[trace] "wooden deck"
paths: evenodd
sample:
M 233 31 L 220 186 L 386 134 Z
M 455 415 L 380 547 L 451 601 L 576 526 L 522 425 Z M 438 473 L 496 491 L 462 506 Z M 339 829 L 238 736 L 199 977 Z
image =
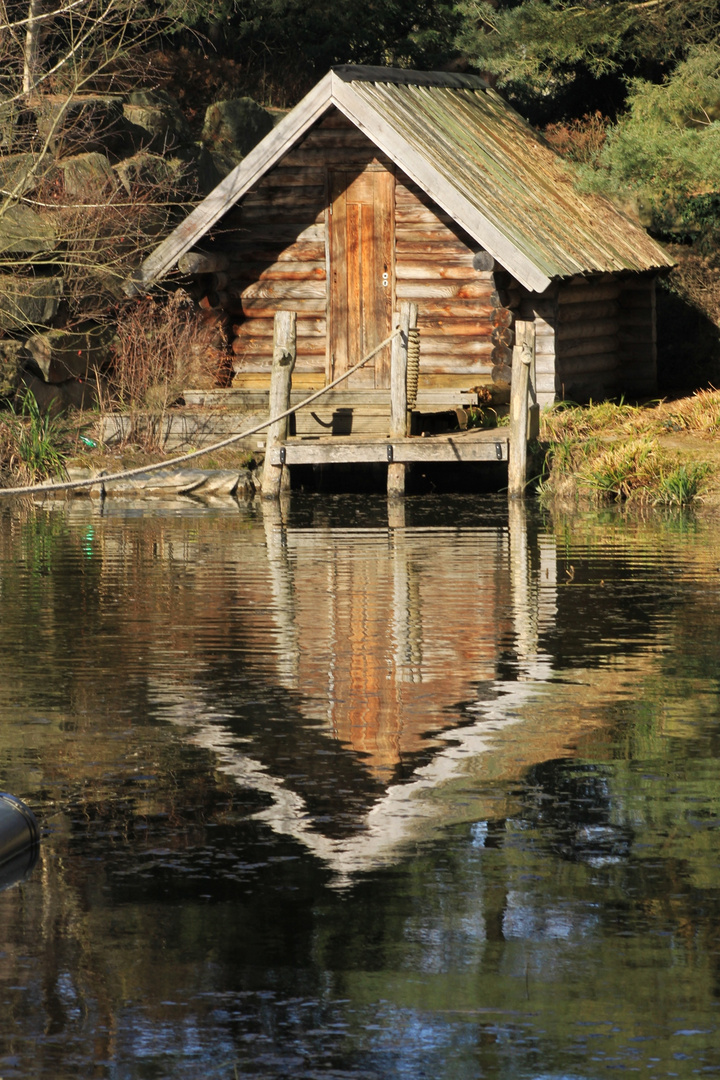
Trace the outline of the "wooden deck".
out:
M 279 445 L 273 446 L 268 450 L 268 462 L 274 466 L 390 463 L 394 464 L 439 463 L 499 462 L 508 460 L 508 428 L 487 430 L 472 430 L 449 434 L 403 438 L 375 437 L 371 435 L 303 437 L 290 438 Z

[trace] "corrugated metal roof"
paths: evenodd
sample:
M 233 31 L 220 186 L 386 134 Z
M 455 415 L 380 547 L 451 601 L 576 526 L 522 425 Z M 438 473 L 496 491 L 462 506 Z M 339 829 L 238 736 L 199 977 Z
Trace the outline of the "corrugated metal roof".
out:
M 353 91 L 400 136 L 411 142 L 439 175 L 491 222 L 503 236 L 549 278 L 601 272 L 642 271 L 673 264 L 665 252 L 648 234 L 607 199 L 594 194 L 581 194 L 575 187 L 573 170 L 499 95 L 489 88 L 474 89 L 362 81 L 352 81 Z
M 559 157 L 525 120 L 479 77 L 450 73 L 344 66 L 333 69 L 250 153 L 147 259 L 126 286 L 130 294 L 161 278 L 258 180 L 284 156 L 332 104 L 338 107 L 407 174 L 528 289 L 542 292 L 553 279 L 606 272 L 651 270 L 674 265 L 660 245 L 605 197 L 577 191 L 573 167 Z

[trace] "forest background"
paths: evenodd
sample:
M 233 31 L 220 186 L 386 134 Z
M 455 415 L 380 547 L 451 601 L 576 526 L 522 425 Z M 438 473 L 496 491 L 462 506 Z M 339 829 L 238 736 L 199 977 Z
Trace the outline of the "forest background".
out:
M 161 90 L 174 96 L 190 129 L 199 134 L 208 102 L 250 96 L 265 107 L 291 108 L 333 64 L 352 63 L 476 72 L 487 78 L 579 169 L 580 185 L 612 196 L 668 246 L 679 266 L 663 281 L 659 306 L 660 382 L 662 392 L 717 384 L 720 373 L 720 0 L 417 0 L 172 0 L 161 7 L 148 0 L 0 0 L 0 127 L 14 134 L 0 146 L 0 223 L 27 208 L 56 205 L 55 229 L 62 228 L 66 308 L 77 297 L 77 316 L 99 318 L 113 279 L 118 283 L 201 194 L 192 190 L 192 169 L 185 169 L 185 184 L 165 166 L 124 175 L 121 187 L 93 201 L 65 197 L 56 177 L 64 143 L 71 144 L 72 100 L 79 94 Z M 33 258 L 20 263 L 9 246 L 0 254 L 0 273 L 37 274 L 58 261 L 58 242 L 39 242 Z M 22 122 L 31 101 L 33 121 L 21 146 Z M 24 167 L 2 174 L 3 156 Z

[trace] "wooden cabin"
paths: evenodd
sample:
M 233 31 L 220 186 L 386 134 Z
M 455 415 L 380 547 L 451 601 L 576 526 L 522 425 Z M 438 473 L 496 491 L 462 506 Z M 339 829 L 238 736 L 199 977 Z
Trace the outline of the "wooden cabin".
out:
M 419 395 L 449 401 L 471 391 L 479 401 L 500 401 L 508 388 L 515 319 L 535 321 L 537 356 L 536 392 L 541 406 L 563 398 L 581 401 L 620 394 L 651 395 L 656 389 L 655 286 L 657 274 L 673 264 L 661 247 L 605 197 L 578 192 L 572 169 L 482 78 L 464 75 L 346 66 L 332 69 L 145 261 L 127 290 L 144 290 L 169 274 L 214 271 L 202 282 L 230 328 L 235 389 L 255 391 L 269 387 L 274 314 L 281 309 L 297 311 L 298 355 L 292 385 L 299 390 L 322 387 L 389 335 L 400 301 L 417 302 L 420 334 Z M 347 392 L 361 395 L 389 388 L 390 346 L 348 381 Z

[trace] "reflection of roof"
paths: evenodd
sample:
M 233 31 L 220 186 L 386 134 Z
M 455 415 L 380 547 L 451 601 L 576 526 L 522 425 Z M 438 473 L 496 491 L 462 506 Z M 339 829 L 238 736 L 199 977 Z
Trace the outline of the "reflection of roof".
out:
M 603 196 L 578 193 L 571 168 L 486 82 L 474 76 L 346 66 L 333 69 L 251 152 L 147 259 L 134 279 L 140 288 L 167 274 L 179 257 L 201 238 L 286 153 L 331 106 L 336 106 L 463 228 L 527 288 L 543 292 L 552 279 L 592 273 L 647 270 L 673 265 L 661 247 Z

